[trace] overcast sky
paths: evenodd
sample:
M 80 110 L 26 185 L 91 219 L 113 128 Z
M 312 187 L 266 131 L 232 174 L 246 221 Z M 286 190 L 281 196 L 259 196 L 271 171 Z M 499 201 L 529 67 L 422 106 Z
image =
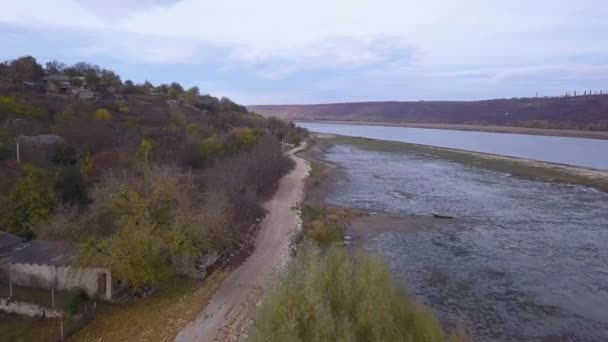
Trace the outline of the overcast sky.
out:
M 378 100 L 462 100 L 505 97 L 564 94 L 567 90 L 608 89 L 608 0 L 602 0 L 417 0 L 110 0 L 0 0 L 0 56 L 2 60 L 29 54 L 44 62 L 55 59 L 69 64 L 84 60 L 114 70 L 127 79 L 142 82 L 147 79 L 156 84 L 175 80 L 186 86 L 198 85 L 203 92 L 229 97 L 243 104 L 313 103 Z

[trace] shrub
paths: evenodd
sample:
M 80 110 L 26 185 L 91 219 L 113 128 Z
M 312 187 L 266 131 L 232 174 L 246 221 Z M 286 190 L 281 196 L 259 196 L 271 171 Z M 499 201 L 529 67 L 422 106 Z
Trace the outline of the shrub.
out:
M 97 109 L 95 112 L 95 118 L 102 121 L 111 121 L 112 119 L 112 114 L 106 109 Z
M 329 244 L 342 241 L 344 237 L 343 228 L 339 223 L 331 221 L 325 220 L 313 220 L 308 226 L 306 231 L 309 237 L 316 242 L 321 245 L 329 245 Z
M 25 175 L 19 178 L 9 195 L 0 199 L 0 227 L 8 232 L 25 237 L 32 237 L 33 234 L 32 227 L 37 224 L 47 220 L 51 217 L 54 204 L 53 180 L 51 175 L 47 172 L 33 165 L 27 164 L 23 168 Z
M 60 201 L 64 204 L 70 206 L 85 206 L 89 203 L 88 190 L 79 168 L 73 165 L 62 168 L 59 172 L 55 184 L 55 191 Z
M 312 245 L 306 245 L 293 263 L 278 286 L 265 301 L 257 315 L 250 336 L 250 341 L 422 341 L 426 342 L 445 341 L 445 336 L 435 316 L 428 308 L 411 300 L 403 289 L 394 285 L 387 266 L 380 259 L 367 254 L 359 253 L 351 257 L 345 249 L 338 247 L 332 247 L 324 251 Z
M 194 135 L 198 134 L 201 130 L 201 126 L 199 124 L 195 123 L 191 123 L 186 126 L 186 132 L 190 135 Z
M 233 233 L 231 229 L 232 209 L 227 200 L 220 194 L 205 194 L 195 184 L 190 174 L 175 168 L 151 166 L 143 169 L 137 174 L 124 174 L 120 176 L 108 176 L 92 192 L 93 202 L 74 228 L 74 224 L 66 226 L 73 239 L 82 242 L 81 260 L 86 262 L 110 264 L 117 277 L 136 286 L 161 281 L 175 273 L 179 273 L 188 268 L 194 268 L 196 259 L 202 253 L 224 249 L 233 243 Z
M 328 245 L 337 242 L 341 242 L 344 237 L 344 230 L 341 224 L 334 218 L 328 216 L 325 209 L 309 205 L 304 205 L 301 210 L 301 215 L 304 226 L 304 230 L 308 237 L 320 245 Z
M 78 290 L 73 290 L 69 292 L 67 297 L 62 305 L 64 310 L 70 315 L 75 315 L 79 313 L 83 310 L 84 305 L 88 299 L 88 297 L 85 291 L 81 289 L 76 289 Z

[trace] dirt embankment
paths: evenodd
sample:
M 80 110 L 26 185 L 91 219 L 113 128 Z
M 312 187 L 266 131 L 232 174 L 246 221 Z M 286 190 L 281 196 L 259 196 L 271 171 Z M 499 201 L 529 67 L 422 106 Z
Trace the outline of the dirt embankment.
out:
M 304 181 L 309 173 L 310 167 L 307 161 L 294 154 L 306 146 L 302 146 L 289 152 L 290 157 L 295 161 L 295 168 L 280 181 L 278 189 L 273 198 L 264 204 L 268 213 L 262 223 L 255 245 L 255 249 L 251 256 L 225 279 L 220 288 L 207 306 L 196 319 L 177 334 L 176 340 L 181 342 L 200 341 L 228 341 L 235 340 L 244 333 L 247 324 L 263 291 L 271 284 L 278 272 L 285 267 L 290 257 L 290 244 L 293 237 L 300 229 L 301 223 L 297 208 L 304 195 Z

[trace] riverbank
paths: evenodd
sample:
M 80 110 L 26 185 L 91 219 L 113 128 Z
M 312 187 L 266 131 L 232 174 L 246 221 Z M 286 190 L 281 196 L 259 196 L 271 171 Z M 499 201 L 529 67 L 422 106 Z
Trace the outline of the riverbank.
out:
M 298 120 L 298 122 L 309 123 L 340 124 L 377 126 L 398 127 L 404 127 L 430 129 L 439 129 L 463 131 L 472 131 L 498 133 L 523 134 L 530 135 L 552 136 L 571 137 L 598 139 L 608 139 L 608 131 L 589 131 L 565 129 L 549 129 L 507 126 L 475 125 L 449 124 L 415 123 L 402 123 L 374 121 L 345 121 L 323 120 Z
M 599 170 L 531 160 L 478 152 L 473 152 L 461 150 L 398 142 L 386 141 L 326 134 L 316 134 L 318 145 L 315 155 L 319 158 L 321 152 L 336 144 L 346 144 L 355 146 L 364 150 L 401 153 L 417 153 L 461 163 L 469 166 L 496 171 L 528 179 L 549 182 L 587 186 L 596 188 L 608 192 L 608 171 Z
M 588 286 L 599 286 L 606 280 L 600 271 L 604 266 L 599 261 L 606 257 L 603 247 L 607 237 L 605 228 L 607 198 L 605 192 L 608 176 L 605 172 L 511 158 L 409 144 L 317 134 L 316 143 L 310 151 L 311 162 L 326 162 L 311 179 L 316 189 L 312 199 L 343 208 L 355 208 L 364 214 L 345 221 L 348 243 L 379 254 L 390 263 L 394 275 L 406 281 L 413 294 L 435 309 L 447 329 L 462 322 L 468 327 L 472 341 L 534 340 L 559 341 L 569 337 L 594 340 L 606 332 L 607 323 L 601 315 L 605 297 L 600 296 L 590 303 Z M 439 208 L 455 215 L 453 220 L 434 219 L 431 214 Z M 565 293 L 570 299 L 566 302 L 551 293 Z

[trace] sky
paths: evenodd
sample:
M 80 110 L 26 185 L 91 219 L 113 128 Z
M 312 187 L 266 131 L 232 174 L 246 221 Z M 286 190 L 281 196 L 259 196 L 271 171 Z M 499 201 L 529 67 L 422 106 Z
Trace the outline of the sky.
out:
M 116 71 L 125 79 L 141 82 L 148 80 L 156 84 L 177 81 L 186 87 L 198 85 L 203 93 L 227 97 L 244 104 L 318 103 L 387 100 L 473 100 L 478 99 L 561 95 L 567 91 L 608 90 L 608 0 L 424 0 L 130 0 L 0 0 L 0 60 L 6 60 L 30 54 L 43 63 L 55 59 L 68 64 L 85 61 Z

